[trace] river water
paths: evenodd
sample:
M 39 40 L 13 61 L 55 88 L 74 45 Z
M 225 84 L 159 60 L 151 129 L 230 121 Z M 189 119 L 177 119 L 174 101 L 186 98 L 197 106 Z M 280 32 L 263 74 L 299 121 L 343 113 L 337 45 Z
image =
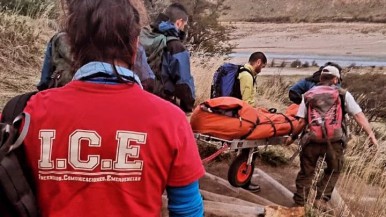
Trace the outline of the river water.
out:
M 327 62 L 334 62 L 338 64 L 343 67 L 353 66 L 374 67 L 386 67 L 386 57 L 362 56 L 355 56 L 349 55 L 345 56 L 341 55 L 329 55 L 307 54 L 289 54 L 273 53 L 265 52 L 266 55 L 270 63 L 273 59 L 278 65 L 282 62 L 292 62 L 296 60 L 300 60 L 302 64 L 306 62 L 310 65 L 314 62 L 319 66 L 323 65 Z M 248 60 L 251 53 L 249 52 L 238 51 L 229 55 L 232 58 Z

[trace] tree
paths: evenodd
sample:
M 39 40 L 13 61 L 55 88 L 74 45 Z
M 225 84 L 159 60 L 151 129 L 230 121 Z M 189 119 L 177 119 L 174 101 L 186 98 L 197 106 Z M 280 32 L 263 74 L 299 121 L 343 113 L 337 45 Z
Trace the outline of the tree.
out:
M 191 51 L 206 55 L 213 55 L 218 54 L 222 55 L 231 53 L 235 45 L 230 42 L 231 27 L 222 25 L 219 21 L 220 13 L 226 9 L 223 4 L 223 1 L 219 0 L 182 0 L 178 1 L 172 0 L 173 1 L 161 0 L 145 0 L 145 3 L 149 10 L 150 17 L 154 19 L 157 14 L 170 3 L 177 2 L 182 3 L 187 9 L 190 15 L 189 19 L 187 43 Z

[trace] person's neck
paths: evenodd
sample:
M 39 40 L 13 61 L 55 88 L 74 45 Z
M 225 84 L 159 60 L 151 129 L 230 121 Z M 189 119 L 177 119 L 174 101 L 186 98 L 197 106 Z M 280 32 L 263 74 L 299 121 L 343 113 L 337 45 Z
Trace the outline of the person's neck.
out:
M 113 63 L 114 65 L 122 67 L 129 69 L 129 65 L 125 62 L 120 60 L 114 60 Z

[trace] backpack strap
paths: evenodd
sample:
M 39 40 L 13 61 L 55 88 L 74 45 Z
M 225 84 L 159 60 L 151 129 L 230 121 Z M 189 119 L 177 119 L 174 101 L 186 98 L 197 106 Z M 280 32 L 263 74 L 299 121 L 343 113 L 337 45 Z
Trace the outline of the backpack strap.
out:
M 166 36 L 166 43 L 171 42 L 169 41 L 179 40 L 179 38 L 175 36 Z
M 255 86 L 257 76 L 254 76 L 252 72 L 252 71 L 247 68 L 245 68 L 245 67 L 241 65 L 239 69 L 239 73 L 246 71 L 252 76 L 253 80 L 253 86 Z
M 6 216 L 36 217 L 39 216 L 38 208 L 35 197 L 28 181 L 25 175 L 22 159 L 21 162 L 18 154 L 22 152 L 23 146 L 21 146 L 28 131 L 30 120 L 29 115 L 22 113 L 30 97 L 38 92 L 29 92 L 15 97 L 8 101 L 2 112 L 0 127 L 0 179 L 0 202 L 1 200 L 0 208 L 1 212 L 5 212 Z M 24 124 L 23 129 L 20 131 L 20 135 L 16 138 L 22 120 L 24 120 Z
M 0 122 L 5 123 L 12 124 L 15 119 L 18 115 L 22 113 L 28 101 L 31 97 L 37 93 L 37 91 L 33 91 L 35 92 L 30 92 L 16 96 L 6 103 L 6 104 L 2 112 L 2 114 Z
M 339 95 L 341 102 L 342 111 L 343 117 L 346 113 L 347 114 L 346 108 L 345 97 L 347 91 L 346 90 L 342 88 L 338 88 L 339 94 Z
M 346 109 L 346 104 L 345 100 L 346 92 L 347 92 L 346 90 L 342 88 L 338 88 L 340 100 L 341 100 L 342 116 L 342 128 L 345 135 L 345 137 L 342 141 L 344 145 L 345 148 L 346 146 L 348 141 L 350 137 L 350 131 L 349 120 Z
M 1 146 L 0 149 L 0 183 L 2 195 L 1 197 L 6 197 L 14 209 L 15 215 L 17 212 L 17 216 L 28 217 L 37 217 L 39 214 L 36 200 L 24 174 L 23 170 L 15 153 L 14 152 L 22 143 L 28 132 L 30 121 L 30 116 L 26 113 L 21 113 L 12 124 L 0 123 L 1 132 L 0 137 Z M 18 129 L 24 121 L 24 125 L 18 136 Z M 6 208 L 10 210 L 10 207 Z
M 1 130 L 2 136 L 1 135 L 0 158 L 0 163 L 4 158 L 4 157 L 17 148 L 22 144 L 28 132 L 29 127 L 30 123 L 30 118 L 29 114 L 25 113 L 21 113 L 20 115 L 16 117 L 12 125 L 8 124 L 2 124 L 2 127 L 3 126 Z M 17 130 L 20 126 L 23 120 L 24 120 L 24 124 L 22 129 L 20 133 L 16 132 Z M 19 135 L 15 140 L 15 135 L 19 134 Z

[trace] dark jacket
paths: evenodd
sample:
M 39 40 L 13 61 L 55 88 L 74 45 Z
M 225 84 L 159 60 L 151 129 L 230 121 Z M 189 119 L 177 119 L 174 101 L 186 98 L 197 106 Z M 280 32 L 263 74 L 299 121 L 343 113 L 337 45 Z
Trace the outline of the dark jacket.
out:
M 174 40 L 167 40 L 165 53 L 164 51 L 162 55 L 161 74 L 157 80 L 162 83 L 162 88 L 159 88 L 156 94 L 176 104 L 185 112 L 191 112 L 195 101 L 195 87 L 193 78 L 191 74 L 190 63 L 190 54 L 182 42 L 182 40 L 184 33 L 176 29 L 175 25 L 167 20 L 169 20 L 166 16 L 161 14 L 153 24 L 151 25 L 153 32 L 162 34 L 168 38 L 174 38 Z
M 303 79 L 299 81 L 294 85 L 290 88 L 289 93 L 289 97 L 291 101 L 297 104 L 300 104 L 302 100 L 302 95 L 316 85 L 316 82 L 311 81 L 306 79 Z

